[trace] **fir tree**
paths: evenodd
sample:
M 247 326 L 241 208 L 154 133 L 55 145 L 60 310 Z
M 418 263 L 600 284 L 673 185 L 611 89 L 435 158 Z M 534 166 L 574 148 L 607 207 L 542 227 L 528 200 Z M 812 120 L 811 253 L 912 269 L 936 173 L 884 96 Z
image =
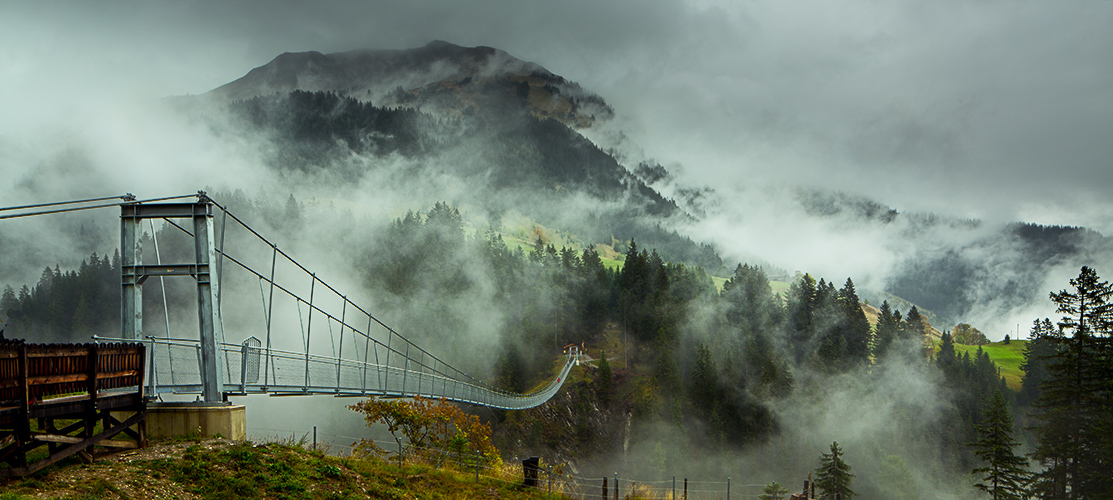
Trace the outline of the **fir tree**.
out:
M 852 468 L 842 459 L 843 453 L 837 442 L 833 442 L 830 449 L 831 453 L 822 453 L 819 467 L 816 471 L 815 485 L 823 491 L 819 496 L 819 500 L 849 500 L 858 495 L 849 487 L 855 475 L 850 472 Z
M 1017 406 L 1029 406 L 1036 402 L 1039 397 L 1039 386 L 1051 377 L 1048 368 L 1049 361 L 1057 352 L 1058 341 L 1053 337 L 1061 337 L 1060 333 L 1051 323 L 1049 319 L 1035 320 L 1029 334 L 1029 341 L 1025 346 L 1023 354 L 1024 360 L 1020 367 L 1024 374 L 1017 398 Z
M 1064 315 L 1059 325 L 1064 335 L 1050 338 L 1057 340 L 1059 349 L 1048 366 L 1050 378 L 1040 386 L 1040 396 L 1035 406 L 1040 410 L 1035 416 L 1037 424 L 1033 429 L 1039 443 L 1032 456 L 1046 467 L 1038 474 L 1035 489 L 1044 498 L 1108 498 L 1113 488 L 1113 481 L 1108 472 L 1113 465 L 1113 458 L 1108 431 L 1113 425 L 1109 408 L 1113 407 L 1113 358 L 1110 347 L 1110 331 L 1113 324 L 1113 290 L 1108 283 L 1100 281 L 1095 271 L 1088 267 L 1083 267 L 1078 277 L 1069 281 L 1074 291 L 1063 290 L 1049 295 Z
M 901 326 L 901 315 L 899 311 L 893 311 L 887 300 L 882 303 L 873 341 L 872 349 L 875 361 L 879 362 L 888 352 L 893 343 L 897 339 Z
M 924 318 L 919 312 L 917 306 L 912 306 L 906 315 L 905 320 L 899 332 L 899 338 L 907 340 L 920 340 L 924 334 Z
M 959 358 L 957 357 L 952 336 L 949 332 L 944 332 L 941 336 L 940 350 L 936 355 L 936 364 L 948 379 L 952 381 L 958 377 Z
M 804 274 L 793 282 L 788 291 L 786 304 L 787 314 L 787 327 L 792 348 L 797 362 L 803 361 L 810 354 L 808 350 L 816 331 L 816 315 L 818 311 L 820 302 L 817 293 L 817 283 L 810 274 Z
M 1029 479 L 1028 460 L 1014 454 L 1013 449 L 1020 444 L 1012 438 L 1014 421 L 1004 397 L 1000 391 L 996 391 L 984 409 L 982 422 L 976 426 L 979 437 L 977 441 L 970 444 L 976 456 L 985 462 L 985 466 L 973 469 L 972 474 L 983 475 L 981 482 L 973 485 L 977 488 L 991 494 L 994 500 L 1018 500 L 1028 497 L 1027 486 Z
M 789 490 L 775 481 L 763 487 L 763 494 L 759 496 L 759 500 L 782 500 L 789 491 Z
M 868 363 L 870 352 L 869 346 L 871 339 L 870 325 L 862 308 L 860 299 L 856 292 L 853 281 L 848 277 L 844 286 L 838 293 L 838 298 L 843 316 L 840 329 L 846 344 L 846 354 L 851 365 L 862 365 Z

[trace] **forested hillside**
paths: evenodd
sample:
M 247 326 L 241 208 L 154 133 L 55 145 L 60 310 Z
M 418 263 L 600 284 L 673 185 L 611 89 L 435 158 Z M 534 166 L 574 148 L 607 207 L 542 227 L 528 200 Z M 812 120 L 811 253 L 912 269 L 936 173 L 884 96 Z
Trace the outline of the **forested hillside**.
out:
M 595 248 L 556 247 L 539 239 L 531 249 L 510 249 L 499 232 L 472 230 L 455 207 L 440 202 L 429 209 L 351 234 L 329 236 L 355 252 L 348 266 L 388 320 L 418 342 L 452 354 L 452 361 L 510 391 L 526 391 L 549 377 L 553 359 L 566 344 L 584 344 L 591 360 L 550 405 L 520 413 L 495 412 L 496 440 L 507 456 L 541 453 L 591 469 L 631 450 L 671 450 L 649 461 L 635 460 L 631 466 L 645 474 L 684 466 L 680 458 L 690 453 L 747 453 L 779 443 L 762 470 L 806 475 L 799 464 L 814 452 L 795 443 L 801 436 L 824 432 L 798 419 L 823 407 L 822 400 L 848 390 L 890 394 L 894 370 L 911 370 L 921 380 L 900 382 L 927 389 L 941 399 L 881 410 L 892 420 L 878 425 L 867 438 L 836 436 L 847 446 L 871 446 L 912 459 L 930 455 L 938 462 L 937 474 L 960 474 L 977 463 L 966 443 L 974 439 L 981 408 L 995 390 L 1009 391 L 988 356 L 955 356 L 948 333 L 939 354 L 929 358 L 924 331 L 929 327 L 914 307 L 905 314 L 883 303 L 876 328 L 868 323 L 851 277 L 841 285 L 803 273 L 783 295 L 774 294 L 762 268 L 738 264 L 720 292 L 703 268 L 669 261 L 637 240 L 629 240 L 620 270 L 607 269 Z M 4 301 L 13 319 L 8 333 L 37 340 L 39 332 L 58 330 L 50 339 L 64 338 L 65 315 L 44 316 L 40 311 L 61 297 L 82 296 L 95 267 L 103 297 L 118 297 L 118 266 L 94 256 L 95 265 L 79 272 L 47 271 L 38 286 Z M 278 223 L 315 227 L 337 215 L 325 207 L 306 208 L 291 198 L 284 211 L 233 194 L 221 197 L 250 221 L 274 217 Z M 119 306 L 102 305 L 104 327 L 115 332 Z M 891 486 L 869 473 L 862 473 L 865 491 L 884 491 Z M 154 288 L 145 297 L 157 319 L 161 296 Z M 496 352 L 497 364 L 482 366 L 476 351 Z M 938 412 L 927 419 L 914 404 L 928 404 Z M 70 335 L 80 335 L 80 327 L 70 327 Z M 171 303 L 190 300 L 172 296 Z M 701 460 L 698 467 L 715 467 Z
M 231 102 L 227 106 L 232 117 L 244 126 L 231 126 L 230 131 L 237 134 L 263 134 L 270 145 L 267 163 L 278 172 L 295 171 L 342 183 L 354 183 L 362 179 L 387 176 L 397 189 L 422 191 L 421 182 L 447 176 L 471 188 L 454 194 L 454 202 L 480 205 L 496 219 L 508 211 L 518 211 L 546 225 L 571 231 L 587 243 L 609 243 L 619 235 L 643 240 L 672 260 L 698 265 L 712 272 L 727 272 L 715 251 L 709 245 L 697 243 L 669 228 L 670 220 L 690 217 L 619 164 L 615 159 L 560 121 L 531 114 L 524 98 L 491 101 L 471 114 L 454 117 L 436 116 L 410 108 L 386 108 L 329 93 L 294 92 Z M 520 84 L 508 80 L 494 83 L 511 91 Z

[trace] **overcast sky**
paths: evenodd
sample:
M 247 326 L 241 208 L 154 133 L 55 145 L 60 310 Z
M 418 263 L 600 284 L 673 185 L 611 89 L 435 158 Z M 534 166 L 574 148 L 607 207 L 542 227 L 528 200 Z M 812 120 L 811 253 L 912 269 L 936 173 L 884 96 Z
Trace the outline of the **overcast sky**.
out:
M 724 186 L 758 182 L 797 182 L 864 194 L 902 210 L 928 210 L 969 217 L 1089 226 L 1113 235 L 1113 0 L 1059 2 L 846 0 L 842 1 L 602 1 L 210 2 L 0 2 L 0 135 L 14 137 L 55 123 L 76 110 L 206 91 L 237 78 L 286 51 L 332 52 L 361 48 L 410 48 L 437 38 L 466 46 L 490 45 L 543 66 L 598 93 L 614 105 L 631 138 L 665 166 L 681 164 L 686 182 Z

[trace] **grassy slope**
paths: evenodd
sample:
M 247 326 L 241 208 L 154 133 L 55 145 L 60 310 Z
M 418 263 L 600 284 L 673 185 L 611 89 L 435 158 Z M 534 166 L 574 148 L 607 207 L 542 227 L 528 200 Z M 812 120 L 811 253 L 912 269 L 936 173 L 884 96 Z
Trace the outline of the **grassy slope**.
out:
M 219 439 L 200 442 L 163 443 L 88 465 L 70 459 L 27 478 L 0 480 L 0 500 L 43 498 L 99 499 L 208 498 L 354 499 L 359 498 L 399 499 L 469 499 L 474 498 L 547 499 L 545 491 L 521 488 L 521 466 L 481 472 L 478 483 L 473 468 L 438 468 L 427 465 L 407 465 L 400 467 L 395 463 L 373 458 L 364 460 L 329 456 L 319 451 L 309 451 L 297 445 L 237 443 Z
M 1008 387 L 1015 390 L 1019 390 L 1023 374 L 1020 366 L 1023 361 L 1023 353 L 1028 341 L 1024 340 L 1012 340 L 1008 345 L 1003 342 L 996 342 L 981 346 L 995 364 L 999 367 Z M 967 351 L 972 358 L 976 353 L 978 346 L 955 344 L 955 352 L 960 356 Z M 934 342 L 935 352 L 939 350 L 939 341 Z
M 1007 344 L 1000 342 L 995 342 L 987 345 L 981 346 L 991 359 L 1001 370 L 1002 375 L 1006 378 L 1006 383 L 1011 389 L 1019 390 L 1023 373 L 1020 368 L 1024 358 L 1023 353 L 1028 341 L 1022 340 L 1014 340 Z M 968 352 L 972 358 L 976 353 L 978 346 L 971 346 L 955 344 L 956 353 L 960 355 L 964 352 Z

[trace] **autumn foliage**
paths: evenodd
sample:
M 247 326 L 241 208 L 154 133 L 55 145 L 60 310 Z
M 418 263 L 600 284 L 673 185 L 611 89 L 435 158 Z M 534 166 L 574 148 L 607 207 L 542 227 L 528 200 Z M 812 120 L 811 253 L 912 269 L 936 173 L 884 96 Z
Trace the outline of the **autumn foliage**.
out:
M 491 442 L 491 430 L 489 425 L 480 421 L 477 416 L 467 414 L 454 405 L 443 399 L 432 399 L 415 396 L 410 400 L 373 398 L 348 406 L 352 410 L 363 414 L 368 425 L 385 424 L 406 456 L 413 458 L 420 457 L 438 464 L 450 459 L 456 453 L 456 461 L 474 459 L 477 451 L 485 465 L 501 466 L 501 459 L 498 451 Z M 354 447 L 357 454 L 385 456 L 390 453 L 377 445 L 372 439 L 363 438 Z

